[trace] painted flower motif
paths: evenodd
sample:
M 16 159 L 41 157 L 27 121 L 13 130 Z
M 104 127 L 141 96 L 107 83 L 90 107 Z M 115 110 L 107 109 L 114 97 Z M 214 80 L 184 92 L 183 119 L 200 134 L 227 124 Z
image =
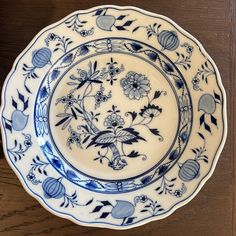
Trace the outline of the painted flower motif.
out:
M 23 134 L 25 137 L 24 144 L 27 149 L 32 146 L 32 144 L 31 135 L 29 134 Z
M 147 95 L 151 88 L 150 87 L 150 82 L 145 75 L 136 73 L 136 72 L 131 71 L 126 75 L 127 76 L 120 81 L 122 82 L 120 82 L 126 96 L 130 98 L 128 99 L 134 99 L 138 100 L 143 97 Z
M 143 195 L 136 196 L 134 199 L 135 206 L 137 203 L 145 203 L 149 200 L 151 200 L 146 196 L 148 195 L 141 194 Z
M 198 77 L 194 77 L 192 81 L 192 84 L 195 85 L 199 84 L 200 80 Z
M 79 77 L 83 80 L 87 79 L 88 76 L 87 71 L 83 70 L 79 69 L 81 70 L 78 70 Z
M 115 113 L 108 115 L 105 120 L 104 123 L 105 126 L 108 127 L 114 127 L 123 126 L 124 124 L 124 119 L 119 115 Z
M 48 36 L 49 39 L 51 40 L 55 40 L 58 36 L 53 33 L 50 33 Z
M 145 203 L 148 199 L 149 198 L 145 195 L 141 195 L 139 198 L 139 200 L 141 203 Z
M 81 135 L 73 130 L 70 126 L 68 129 L 70 133 L 70 135 L 68 139 L 67 140 L 67 144 L 69 147 L 70 148 L 71 148 L 71 144 L 75 144 L 81 148 L 82 148 L 81 143 Z
M 92 29 L 86 30 L 84 29 L 80 31 L 77 31 L 77 33 L 79 33 L 82 37 L 86 37 L 93 34 L 94 32 L 94 27 L 90 28 Z
M 193 51 L 193 47 L 192 46 L 188 46 L 186 49 L 187 53 L 191 54 Z
M 110 62 L 107 63 L 108 67 L 108 69 L 107 73 L 109 74 L 109 78 L 106 80 L 109 81 L 112 86 L 114 82 L 115 81 L 118 79 L 116 78 L 115 77 L 115 76 L 121 73 L 124 69 L 123 65 L 122 64 L 120 68 L 118 67 L 117 66 L 118 63 L 112 59 L 111 57 Z
M 54 41 L 59 38 L 58 35 L 57 35 L 53 33 L 49 33 L 46 39 L 45 40 L 47 46 L 49 46 L 49 42 L 52 41 Z
M 61 102 L 65 104 L 65 111 L 74 105 L 74 104 L 77 100 L 75 99 L 73 94 L 71 93 L 70 93 L 66 96 L 64 96 L 58 99 L 57 100 L 56 104 L 59 104 L 57 103 Z
M 181 46 L 186 48 L 186 52 L 189 54 L 192 54 L 193 50 L 193 46 L 192 46 L 187 43 L 185 43 L 182 45 Z
M 88 31 L 86 30 L 81 30 L 80 33 L 81 36 L 84 37 L 88 36 Z
M 37 123 L 36 127 L 38 134 L 42 136 L 45 134 L 47 135 L 48 133 L 47 115 L 47 108 L 45 104 L 42 106 L 41 104 L 37 104 L 38 108 L 36 110 L 36 117 L 35 115 L 36 121 L 36 125 Z
M 33 172 L 29 172 L 27 176 L 26 176 L 29 181 L 33 181 L 35 178 L 35 174 Z
M 99 107 L 101 103 L 106 102 L 110 97 L 111 99 L 112 94 L 111 96 L 111 90 L 108 95 L 104 95 L 104 88 L 102 85 L 99 90 L 97 92 L 95 96 L 95 108 Z
M 160 107 L 153 104 L 148 104 L 148 106 L 144 106 L 144 107 L 139 114 L 144 118 L 153 118 L 158 116 L 162 111 L 162 109 Z
M 177 190 L 175 190 L 174 195 L 178 198 L 182 197 L 183 192 L 179 189 Z
M 78 69 L 77 72 L 78 76 L 72 75 L 70 77 L 71 80 L 78 81 L 80 83 L 88 79 L 88 74 L 86 70 Z M 71 83 L 71 82 L 67 84 L 69 85 L 80 85 L 73 82 Z
M 108 68 L 109 71 L 109 75 L 112 77 L 116 76 L 115 75 L 120 73 L 120 69 L 119 68 L 114 66 L 114 64 L 110 64 Z
M 31 147 L 32 143 L 30 140 L 26 140 L 25 139 L 24 144 L 27 148 L 30 147 Z
M 199 87 L 200 81 L 200 80 L 197 75 L 195 76 L 194 76 L 192 80 L 193 88 L 193 89 L 198 91 L 199 89 L 200 91 L 200 85 Z
M 185 124 L 189 122 L 191 118 L 191 106 L 188 95 L 182 95 L 184 96 L 179 96 L 180 111 L 181 115 L 181 120 L 182 124 Z
M 95 107 L 99 107 L 99 105 L 103 102 L 107 101 L 107 97 L 102 95 L 104 94 L 100 91 L 98 91 L 95 96 Z

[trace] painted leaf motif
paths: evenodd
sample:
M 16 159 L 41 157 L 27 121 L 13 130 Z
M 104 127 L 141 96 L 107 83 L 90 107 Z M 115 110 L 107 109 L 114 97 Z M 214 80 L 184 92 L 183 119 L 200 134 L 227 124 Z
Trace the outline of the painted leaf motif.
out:
M 156 99 L 160 97 L 161 93 L 160 91 L 155 91 L 153 99 Z
M 139 29 L 141 27 L 139 26 L 138 26 L 134 28 L 132 32 L 133 33 Z
M 215 92 L 214 91 L 214 96 L 216 100 L 221 101 L 220 95 Z
M 93 209 L 92 213 L 97 212 L 98 212 L 102 209 L 103 205 L 99 205 L 97 206 Z
M 140 156 L 139 152 L 132 150 L 134 151 L 132 151 L 126 156 L 131 158 L 135 158 L 139 156 Z
M 101 146 L 103 148 L 107 147 L 113 143 L 117 142 L 116 141 L 126 144 L 131 144 L 140 140 L 146 141 L 145 139 L 138 135 L 140 134 L 132 128 L 127 128 L 119 131 L 118 131 L 116 135 L 111 131 L 103 131 L 99 132 L 96 136 L 92 138 L 92 140 L 88 146 L 87 147 L 87 148 L 93 145 L 97 146 Z
M 210 126 L 206 123 L 204 123 L 204 127 L 207 131 L 211 133 L 211 129 Z
M 217 120 L 212 114 L 211 117 L 211 123 L 213 123 L 216 127 L 217 125 Z
M 55 124 L 55 126 L 59 126 L 69 119 L 69 116 L 68 116 L 66 117 L 65 117 Z
M 111 212 L 103 212 L 100 217 L 100 219 L 103 219 L 107 217 L 110 213 Z
M 62 63 L 71 63 L 73 59 L 73 54 L 71 53 L 67 55 L 63 58 Z
M 104 9 L 98 9 L 95 14 L 96 15 L 101 15 L 103 13 Z
M 151 129 L 152 128 L 149 129 L 150 131 L 151 132 L 155 135 L 158 136 L 160 136 L 160 131 L 155 128 Z
M 133 223 L 134 219 L 138 217 L 129 217 L 126 222 L 126 224 L 130 224 Z
M 88 53 L 89 52 L 89 48 L 85 45 L 83 47 L 82 45 L 79 51 L 79 55 L 84 55 Z
M 118 132 L 116 136 L 117 140 L 118 141 L 122 143 L 128 144 L 132 144 L 134 142 L 138 142 L 138 140 L 141 140 L 146 141 L 145 139 L 138 135 L 140 134 L 132 128 L 125 128 L 127 129 L 123 129 Z
M 17 108 L 17 103 L 12 97 L 12 105 L 16 110 Z
M 122 20 L 128 15 L 121 15 L 118 17 L 117 18 L 116 20 Z
M 108 201 L 101 201 L 101 202 L 104 206 L 108 206 L 113 205 Z
M 116 141 L 116 139 L 113 133 L 109 132 L 105 132 L 107 133 L 104 133 L 98 136 L 96 140 L 97 143 L 102 144 L 108 143 L 112 143 Z
M 126 30 L 125 27 L 121 26 L 115 26 L 117 30 Z
M 143 47 L 139 44 L 134 42 L 130 44 L 130 45 L 134 51 L 138 51 L 142 49 Z
M 132 118 L 132 122 L 133 121 L 136 119 L 137 115 L 138 114 L 134 111 L 132 112 L 128 112 L 128 114 L 130 114 Z
M 97 146 L 101 146 L 103 148 L 107 147 L 116 141 L 116 139 L 114 133 L 111 132 L 113 131 L 102 131 L 100 132 L 96 135 L 96 136 L 92 138 L 92 140 L 87 147 L 87 148 L 93 145 Z
M 133 22 L 133 20 L 128 20 L 130 21 L 126 21 L 123 25 L 124 26 L 130 26 Z
M 7 128 L 11 133 L 12 131 L 12 129 L 11 122 L 5 119 L 4 118 L 5 126 L 6 130 Z
M 132 139 L 136 138 L 137 137 L 133 134 L 127 131 L 123 130 L 122 130 L 118 132 L 117 135 L 117 140 L 120 142 L 125 142 Z
M 144 53 L 149 57 L 149 59 L 155 62 L 157 60 L 158 56 L 158 54 L 154 52 L 148 52 Z
M 43 146 L 41 146 L 44 152 L 48 153 L 52 155 L 53 154 L 52 149 L 52 148 L 51 144 L 47 141 L 46 142 Z
M 93 201 L 93 197 L 92 199 L 88 201 L 85 205 L 87 206 L 91 204 Z
M 18 90 L 18 96 L 20 100 L 24 103 L 25 100 L 24 95 L 22 95 Z
M 198 134 L 204 141 L 205 139 L 205 138 L 202 134 L 198 132 Z

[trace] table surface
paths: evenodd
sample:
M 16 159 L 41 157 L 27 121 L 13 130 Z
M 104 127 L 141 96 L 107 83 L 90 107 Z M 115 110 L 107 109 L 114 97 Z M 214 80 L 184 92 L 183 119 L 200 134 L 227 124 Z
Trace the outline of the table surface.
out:
M 213 175 L 200 192 L 190 203 L 179 209 L 167 218 L 147 224 L 143 226 L 125 231 L 117 231 L 106 229 L 78 226 L 69 221 L 55 216 L 48 212 L 34 199 L 25 192 L 16 176 L 7 163 L 1 148 L 0 151 L 0 235 L 73 235 L 121 235 L 125 236 L 132 235 L 138 236 L 142 235 L 180 235 L 184 236 L 207 235 L 221 236 L 236 235 L 236 185 L 235 181 L 236 165 L 234 160 L 236 156 L 236 137 L 236 100 L 234 94 L 236 90 L 235 74 L 236 62 L 235 57 L 236 35 L 236 0 L 230 0 L 187 0 L 145 0 L 132 1 L 128 0 L 113 0 L 112 4 L 123 5 L 133 5 L 154 12 L 168 16 L 198 39 L 215 61 L 219 69 L 227 95 L 228 121 L 228 132 L 227 141 Z M 92 0 L 88 1 L 72 0 L 0 0 L 0 30 L 1 34 L 0 41 L 0 87 L 11 68 L 13 62 L 16 57 L 39 31 L 46 26 L 79 9 L 86 9 L 98 5 L 111 3 L 111 1 L 103 0 Z

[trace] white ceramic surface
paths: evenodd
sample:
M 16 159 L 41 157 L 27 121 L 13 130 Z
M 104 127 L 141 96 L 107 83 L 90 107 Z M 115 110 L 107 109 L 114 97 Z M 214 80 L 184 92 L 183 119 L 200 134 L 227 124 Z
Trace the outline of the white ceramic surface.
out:
M 198 192 L 213 172 L 226 138 L 227 127 L 226 112 L 226 96 L 216 65 L 197 40 L 168 18 L 133 7 L 121 7 L 109 5 L 74 12 L 58 22 L 43 29 L 17 58 L 5 82 L 2 93 L 1 124 L 4 150 L 9 163 L 20 179 L 24 188 L 48 210 L 54 214 L 71 220 L 77 224 L 118 229 L 126 229 L 166 217 L 191 200 Z

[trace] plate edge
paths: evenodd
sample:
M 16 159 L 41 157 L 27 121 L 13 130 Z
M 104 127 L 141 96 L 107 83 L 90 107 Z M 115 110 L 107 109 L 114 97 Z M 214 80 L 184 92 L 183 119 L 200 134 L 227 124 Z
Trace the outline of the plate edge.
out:
M 2 143 L 4 154 L 6 158 L 8 163 L 15 173 L 20 181 L 25 190 L 28 194 L 34 198 L 48 211 L 57 216 L 70 220 L 75 223 L 83 226 L 102 227 L 113 229 L 122 230 L 128 229 L 146 224 L 146 223 L 166 218 L 179 208 L 185 205 L 191 201 L 199 192 L 207 181 L 212 175 L 215 169 L 221 153 L 225 144 L 228 130 L 227 119 L 226 94 L 219 71 L 215 63 L 211 57 L 206 51 L 201 43 L 192 35 L 168 17 L 133 6 L 102 5 L 99 5 L 88 9 L 80 10 L 75 11 L 68 15 L 64 17 L 60 20 L 47 26 L 42 29 L 37 33 L 26 47 L 15 59 L 12 67 L 5 80 L 2 88 L 0 113 L 1 115 L 0 123 L 2 131 L 1 133 L 2 137 Z M 187 36 L 197 44 L 204 56 L 206 56 L 212 64 L 216 72 L 218 84 L 223 96 L 223 114 L 224 128 L 222 136 L 222 141 L 215 154 L 214 160 L 212 164 L 211 169 L 205 177 L 201 180 L 194 193 L 190 196 L 181 202 L 174 206 L 166 213 L 162 216 L 157 216 L 152 218 L 148 218 L 141 221 L 132 225 L 126 226 L 118 226 L 102 223 L 86 223 L 82 222 L 70 215 L 56 211 L 52 210 L 37 194 L 32 192 L 29 188 L 25 182 L 23 178 L 17 169 L 8 157 L 6 147 L 5 136 L 5 132 L 3 132 L 2 114 L 5 106 L 4 94 L 3 93 L 5 90 L 11 76 L 14 73 L 16 65 L 21 58 L 29 49 L 34 43 L 38 37 L 46 31 L 60 24 L 70 17 L 75 14 L 82 13 L 87 13 L 95 10 L 100 8 L 112 8 L 120 10 L 135 10 L 141 13 L 147 14 L 148 16 L 159 17 L 167 21 L 177 28 L 180 32 Z

